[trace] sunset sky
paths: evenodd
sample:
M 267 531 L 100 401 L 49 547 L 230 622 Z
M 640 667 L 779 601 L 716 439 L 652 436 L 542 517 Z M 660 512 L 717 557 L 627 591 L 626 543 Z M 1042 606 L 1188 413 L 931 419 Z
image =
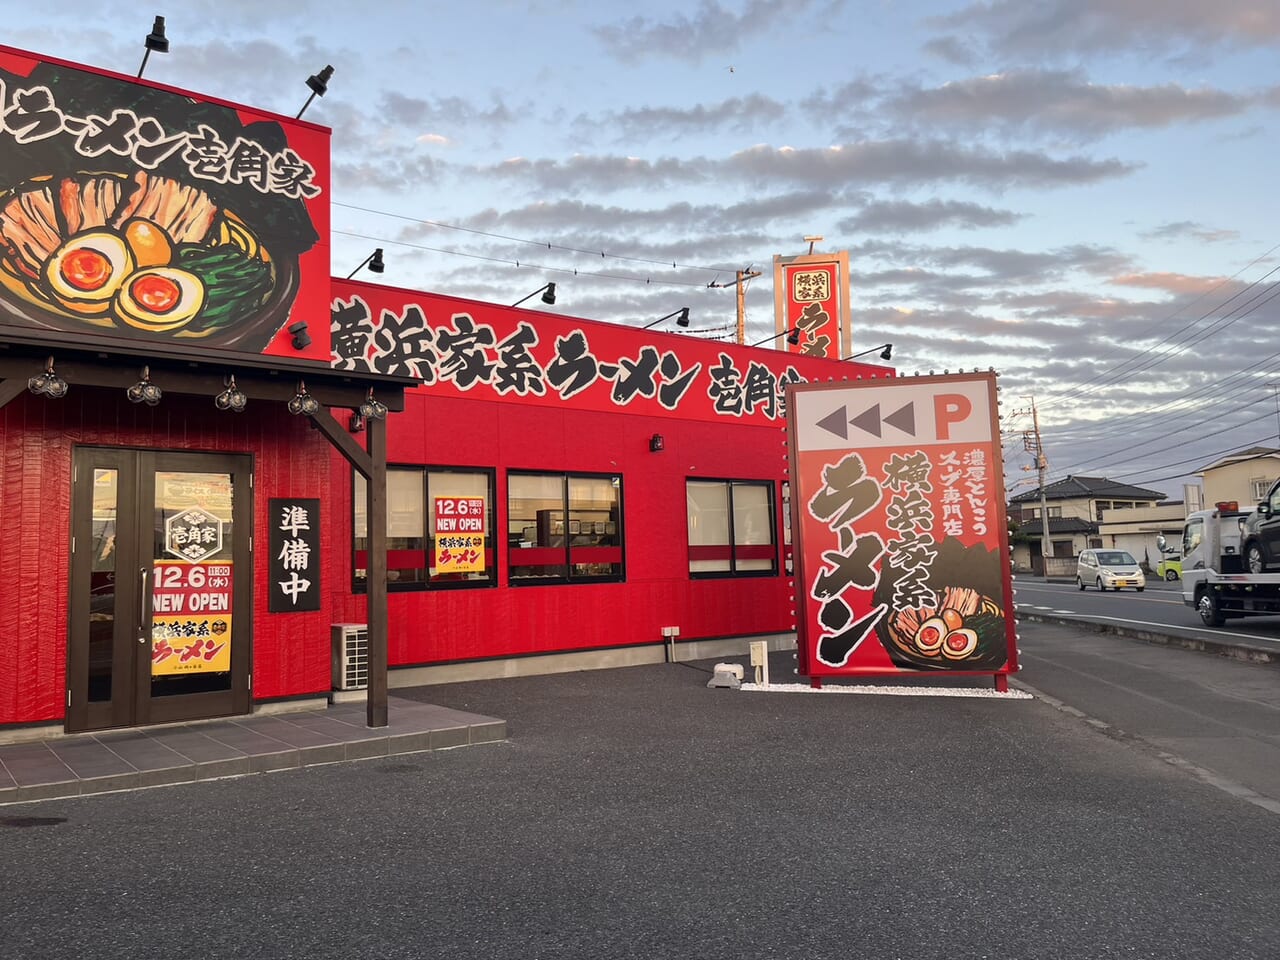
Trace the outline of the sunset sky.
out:
M 734 291 L 710 286 L 751 265 L 765 273 L 747 289 L 748 341 L 772 332 L 772 257 L 806 252 L 805 234 L 823 236 L 817 250 L 851 253 L 854 351 L 891 341 L 901 373 L 995 367 L 1001 374 L 1010 479 L 1020 480 L 1029 396 L 1039 405 L 1051 480 L 1070 473 L 1110 477 L 1180 496 L 1185 474 L 1234 449 L 1278 442 L 1280 264 L 1271 175 L 1280 146 L 1280 4 L 1258 0 L 990 0 L 986 2 L 755 0 L 692 3 L 543 0 L 473 3 L 189 0 L 173 5 L 66 0 L 8 6 L 4 44 L 134 75 L 155 14 L 165 15 L 171 52 L 149 58 L 147 78 L 293 116 L 306 99 L 305 77 L 332 63 L 330 90 L 304 116 L 333 129 L 333 273 L 344 277 L 378 245 L 387 251 L 383 283 L 509 304 L 553 279 L 560 295 L 552 313 L 637 325 L 689 305 L 696 336 L 732 331 Z

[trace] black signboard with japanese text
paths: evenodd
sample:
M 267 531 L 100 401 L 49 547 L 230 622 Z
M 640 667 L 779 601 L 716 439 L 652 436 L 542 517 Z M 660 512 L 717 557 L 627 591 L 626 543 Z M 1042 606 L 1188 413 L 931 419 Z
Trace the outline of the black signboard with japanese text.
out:
M 269 498 L 270 537 L 269 580 L 269 611 L 273 613 L 315 611 L 321 608 L 320 587 L 320 500 L 316 498 Z

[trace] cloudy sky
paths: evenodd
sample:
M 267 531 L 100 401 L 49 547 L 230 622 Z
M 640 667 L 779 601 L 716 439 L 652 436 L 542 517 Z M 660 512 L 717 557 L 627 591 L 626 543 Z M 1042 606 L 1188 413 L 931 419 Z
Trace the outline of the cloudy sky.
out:
M 733 329 L 734 291 L 712 286 L 751 266 L 764 271 L 746 293 L 749 342 L 772 332 L 772 257 L 807 252 L 804 235 L 824 236 L 817 249 L 851 253 L 854 350 L 891 342 L 900 373 L 995 367 L 1001 373 L 1010 483 L 1026 482 L 1023 435 L 1032 396 L 1039 408 L 1050 475 L 1103 475 L 1180 496 L 1185 474 L 1234 449 L 1276 443 L 1280 424 L 1280 232 L 1271 177 L 1280 151 L 1280 5 L 1271 0 L 685 0 L 681 3 L 550 0 L 511 2 L 185 0 L 177 4 L 65 0 L 7 8 L 4 43 L 120 72 L 136 74 L 154 14 L 165 14 L 171 53 L 150 57 L 148 78 L 293 116 L 305 102 L 305 77 L 332 63 L 330 92 L 310 105 L 305 118 L 333 127 L 333 273 L 343 276 L 380 245 L 389 263 L 382 283 L 509 303 L 555 279 L 558 313 L 637 325 L 688 305 L 705 336 Z

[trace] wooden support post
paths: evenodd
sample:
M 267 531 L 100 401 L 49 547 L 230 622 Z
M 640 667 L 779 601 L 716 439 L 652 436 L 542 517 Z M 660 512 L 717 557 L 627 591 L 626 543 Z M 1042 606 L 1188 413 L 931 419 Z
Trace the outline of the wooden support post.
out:
M 367 611 L 369 646 L 367 705 L 367 726 L 372 727 L 388 726 L 388 633 L 389 625 L 387 587 L 387 491 L 386 420 L 370 418 L 366 423 L 367 447 L 371 461 L 371 473 L 366 488 L 366 510 L 369 547 L 367 569 Z
M 0 409 L 27 390 L 27 381 L 16 378 L 0 380 Z

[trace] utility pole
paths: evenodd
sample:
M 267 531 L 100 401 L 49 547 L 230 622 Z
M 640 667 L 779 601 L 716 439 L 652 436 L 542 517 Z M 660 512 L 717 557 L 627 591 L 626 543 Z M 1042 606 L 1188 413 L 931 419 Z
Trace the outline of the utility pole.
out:
M 1048 575 L 1047 559 L 1051 554 L 1045 483 L 1047 467 L 1047 459 L 1044 454 L 1038 419 L 1038 412 L 1033 396 L 1027 397 L 1031 402 L 1031 410 L 1033 421 L 1033 431 L 1024 431 L 1024 449 L 1034 456 L 1038 473 L 1038 479 L 1041 517 L 1041 546 L 1043 573 L 1047 581 Z
M 1280 445 L 1280 382 L 1274 382 L 1266 385 L 1273 390 L 1276 405 L 1278 431 L 1277 438 L 1277 444 Z
M 745 282 L 760 276 L 762 272 L 748 268 L 736 271 L 735 278 L 732 284 L 713 281 L 707 284 L 711 288 L 722 288 L 732 285 L 736 286 L 736 342 L 741 345 L 745 343 Z

